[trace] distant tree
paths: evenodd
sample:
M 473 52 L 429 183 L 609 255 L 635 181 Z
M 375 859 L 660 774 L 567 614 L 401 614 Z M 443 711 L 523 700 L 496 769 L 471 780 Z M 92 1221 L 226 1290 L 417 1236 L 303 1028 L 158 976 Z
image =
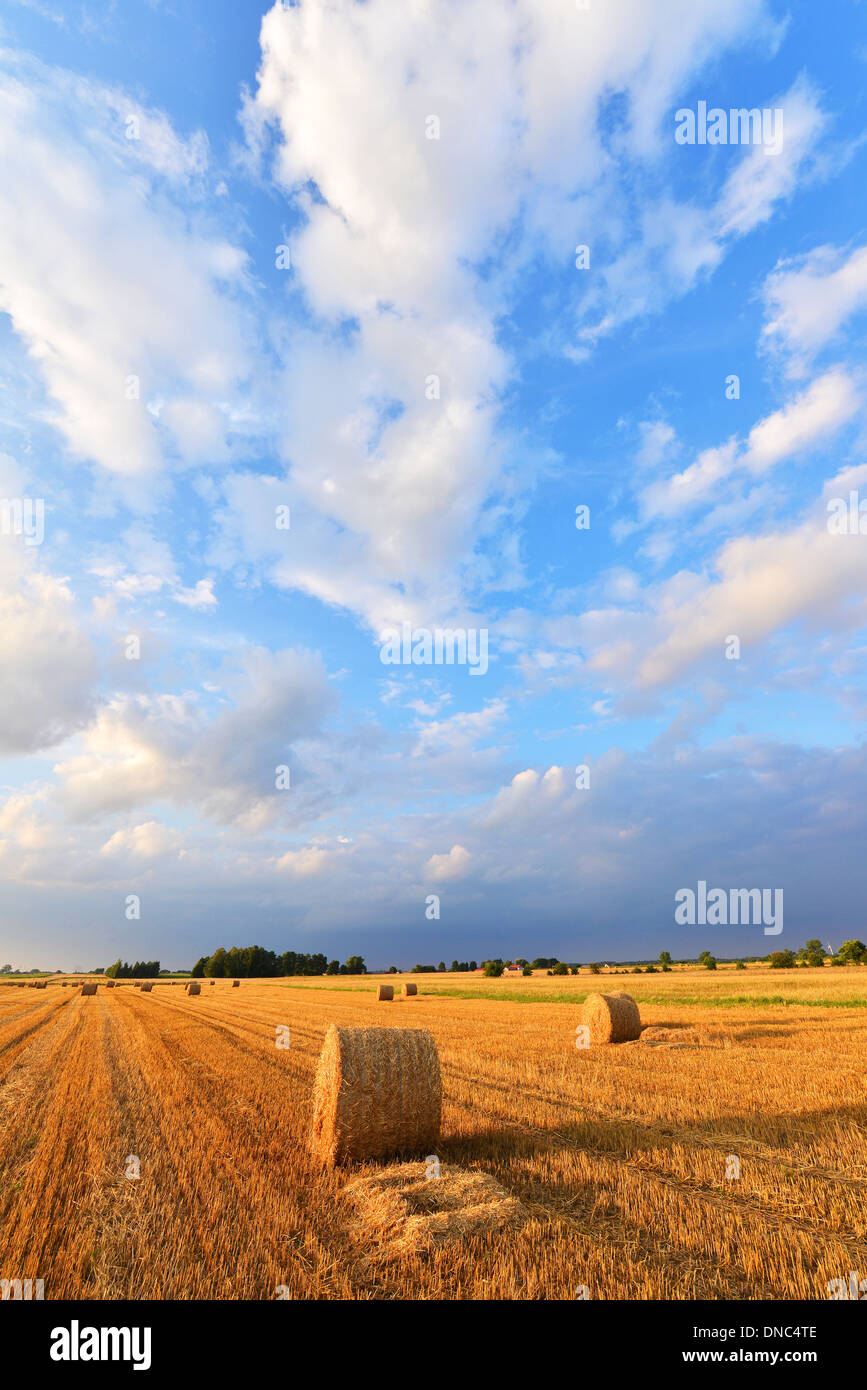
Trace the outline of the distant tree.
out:
M 791 950 L 788 949 L 770 953 L 767 958 L 770 968 L 779 969 L 783 969 L 794 968 L 796 963 L 795 953 Z
M 657 968 L 652 963 L 646 967 L 645 973 L 657 973 Z
M 366 966 L 363 957 L 356 955 L 352 955 L 345 961 L 346 973 L 352 975 L 358 975 L 367 973 Z
M 488 978 L 497 978 L 502 975 L 504 968 L 504 963 L 501 959 L 497 958 L 498 959 L 486 961 L 484 965 L 484 975 Z
M 0 969 L 0 974 L 8 974 L 12 973 L 13 969 L 12 964 L 4 964 Z
M 456 959 L 452 961 L 450 969 L 451 973 L 458 973 L 460 969 L 459 963 Z
M 207 960 L 204 967 L 204 975 L 208 978 L 225 978 L 227 975 L 227 965 L 226 960 L 228 952 L 224 948 L 220 947 Z
M 557 957 L 553 958 L 537 958 L 531 962 L 534 969 L 547 969 L 552 968 L 559 963 Z
M 844 942 L 839 949 L 837 955 L 844 964 L 858 964 L 867 962 L 867 946 L 858 939 L 852 939 Z
M 532 968 L 529 964 L 525 964 L 522 968 L 522 975 L 525 977 L 530 977 L 534 974 Z
M 743 960 L 739 960 L 736 964 L 736 970 L 746 970 L 746 966 Z
M 326 975 L 333 976 L 340 974 L 340 962 L 335 959 L 328 962 L 326 969 Z
M 390 965 L 388 973 L 394 974 L 398 973 L 397 969 L 394 965 Z
M 599 975 L 601 972 L 601 967 L 599 963 L 594 962 L 589 965 L 589 970 L 592 975 Z
M 704 961 L 704 965 L 706 969 L 714 971 L 717 969 L 717 959 L 708 953 Z
M 664 950 L 659 953 L 659 963 L 662 967 L 671 966 L 672 962 L 672 958 L 669 952 Z
M 478 968 L 477 962 L 475 960 L 471 960 L 468 967 L 470 971 L 476 971 Z
M 559 962 L 553 967 L 552 972 L 554 976 L 563 976 L 569 974 L 568 966 L 561 962 Z
M 446 973 L 446 966 L 444 961 L 439 961 L 437 968 L 438 973 Z

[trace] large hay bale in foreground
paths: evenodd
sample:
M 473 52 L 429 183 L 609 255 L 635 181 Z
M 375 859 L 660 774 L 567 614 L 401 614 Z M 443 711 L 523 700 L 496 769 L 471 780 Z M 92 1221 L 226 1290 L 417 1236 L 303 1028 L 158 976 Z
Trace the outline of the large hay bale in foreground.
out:
M 384 1000 L 389 1001 L 394 999 L 394 988 L 390 985 L 381 984 L 377 986 L 377 1000 Z
M 591 1045 L 632 1041 L 640 1037 L 641 1025 L 638 1007 L 633 998 L 625 993 L 613 993 L 609 995 L 593 992 L 584 1002 L 582 1013 L 582 1023 L 589 1027 Z
M 84 996 L 96 995 L 97 991 L 97 987 L 96 983 L 87 983 L 82 985 L 81 994 Z
M 418 989 L 416 983 L 408 982 L 403 985 L 403 993 L 404 997 L 417 997 L 418 993 Z
M 142 992 L 151 992 L 153 987 L 152 983 L 148 982 L 141 985 Z
M 324 1163 L 331 1164 L 387 1157 L 398 1153 L 430 1152 L 440 1133 L 442 1092 L 439 1059 L 432 1035 L 424 1029 L 341 1027 L 332 1024 L 326 1035 L 316 1074 L 310 1148 Z
M 186 992 L 190 995 L 200 995 L 200 985 L 196 982 L 189 982 L 186 988 Z

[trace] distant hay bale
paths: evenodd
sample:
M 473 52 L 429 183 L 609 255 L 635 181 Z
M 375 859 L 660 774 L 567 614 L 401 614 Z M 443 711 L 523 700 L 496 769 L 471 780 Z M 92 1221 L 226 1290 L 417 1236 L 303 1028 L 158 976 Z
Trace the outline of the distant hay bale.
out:
M 314 1111 L 310 1142 L 311 1150 L 323 1163 L 332 1164 L 431 1150 L 440 1133 L 442 1092 L 439 1059 L 432 1035 L 424 1029 L 341 1027 L 332 1024 L 326 1035 L 317 1069 L 314 1092 Z
M 112 989 L 116 987 L 114 979 L 106 981 L 106 989 Z
M 191 981 L 186 988 L 186 992 L 190 995 L 200 995 L 200 986 L 198 982 Z
M 96 983 L 84 983 L 81 988 L 81 994 L 84 996 L 96 995 L 97 991 L 97 987 Z
M 234 988 L 238 988 L 240 984 L 240 981 L 236 979 L 232 981 L 232 987 Z
M 142 992 L 151 992 L 153 987 L 152 983 L 148 982 L 141 985 Z
M 430 1253 L 446 1244 L 521 1226 L 531 1213 L 489 1174 L 437 1161 L 435 1169 L 430 1162 L 432 1155 L 425 1159 L 381 1168 L 371 1176 L 355 1178 L 343 1190 L 343 1196 L 353 1204 L 357 1216 L 356 1239 L 375 1239 L 376 1258 Z
M 213 979 L 210 980 L 210 985 L 213 986 L 215 985 L 216 981 Z
M 394 997 L 394 988 L 390 985 L 381 984 L 377 986 L 377 999 L 380 1000 L 391 1001 Z
M 591 1045 L 636 1041 L 641 1035 L 641 1023 L 638 1007 L 633 998 L 625 993 L 614 993 L 607 995 L 593 993 L 588 996 L 583 1005 L 582 1023 L 589 1028 Z
M 408 982 L 403 985 L 403 993 L 404 997 L 416 997 L 418 994 L 418 989 L 416 983 Z

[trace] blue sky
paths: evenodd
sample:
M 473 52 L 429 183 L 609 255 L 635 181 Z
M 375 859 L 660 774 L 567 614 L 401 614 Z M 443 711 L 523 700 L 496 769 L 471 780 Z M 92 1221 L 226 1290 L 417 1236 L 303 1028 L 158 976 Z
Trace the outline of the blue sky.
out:
M 223 943 L 363 954 L 372 966 L 515 953 L 582 960 L 715 950 L 726 957 L 862 934 L 866 537 L 828 528 L 829 499 L 867 496 L 863 406 L 867 261 L 863 5 L 842 3 L 826 14 L 751 0 L 575 5 L 569 0 L 379 3 L 82 5 L 16 0 L 1 20 L 0 497 L 44 503 L 44 537 L 34 545 L 9 522 L 0 535 L 0 957 L 18 966 L 90 966 L 126 954 L 182 965 Z M 719 887 L 784 889 L 785 928 L 675 926 L 675 893 L 702 880 Z M 399 626 L 487 632 L 489 666 L 383 664 L 381 634 Z M 676 113 L 701 104 L 782 112 L 780 144 L 678 144 Z

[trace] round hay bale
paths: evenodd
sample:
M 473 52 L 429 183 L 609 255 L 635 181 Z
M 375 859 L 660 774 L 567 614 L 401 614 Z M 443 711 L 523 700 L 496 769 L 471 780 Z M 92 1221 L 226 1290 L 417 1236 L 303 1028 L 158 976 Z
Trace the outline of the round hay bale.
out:
M 637 1040 L 640 1036 L 641 1025 L 638 1007 L 633 998 L 625 993 L 613 993 L 609 995 L 593 992 L 584 1002 L 581 1022 L 589 1028 L 591 1045 Z
M 418 989 L 415 983 L 408 982 L 403 985 L 403 990 L 402 990 L 404 997 L 417 997 L 418 993 Z
M 152 983 L 148 982 L 141 985 L 142 992 L 151 992 L 153 987 Z
M 186 988 L 186 992 L 190 995 L 200 995 L 200 986 L 198 982 L 190 982 Z
M 311 1150 L 325 1165 L 433 1151 L 440 1134 L 442 1094 L 440 1064 L 434 1039 L 428 1031 L 406 1028 L 331 1027 L 326 1035 L 317 1070 L 314 1093 L 314 1111 L 310 1142 Z
M 232 984 L 232 988 L 238 988 L 240 984 L 240 981 L 236 979 L 237 980 L 233 980 Z
M 114 989 L 116 986 L 114 979 L 106 981 L 106 989 Z
M 81 990 L 82 996 L 96 995 L 97 991 L 97 987 L 96 983 L 87 983 L 82 985 Z
M 210 980 L 210 985 L 213 986 L 216 984 L 216 981 L 213 979 Z
M 390 985 L 381 984 L 377 986 L 377 999 L 381 1001 L 384 1000 L 389 1001 L 394 999 L 394 988 Z

